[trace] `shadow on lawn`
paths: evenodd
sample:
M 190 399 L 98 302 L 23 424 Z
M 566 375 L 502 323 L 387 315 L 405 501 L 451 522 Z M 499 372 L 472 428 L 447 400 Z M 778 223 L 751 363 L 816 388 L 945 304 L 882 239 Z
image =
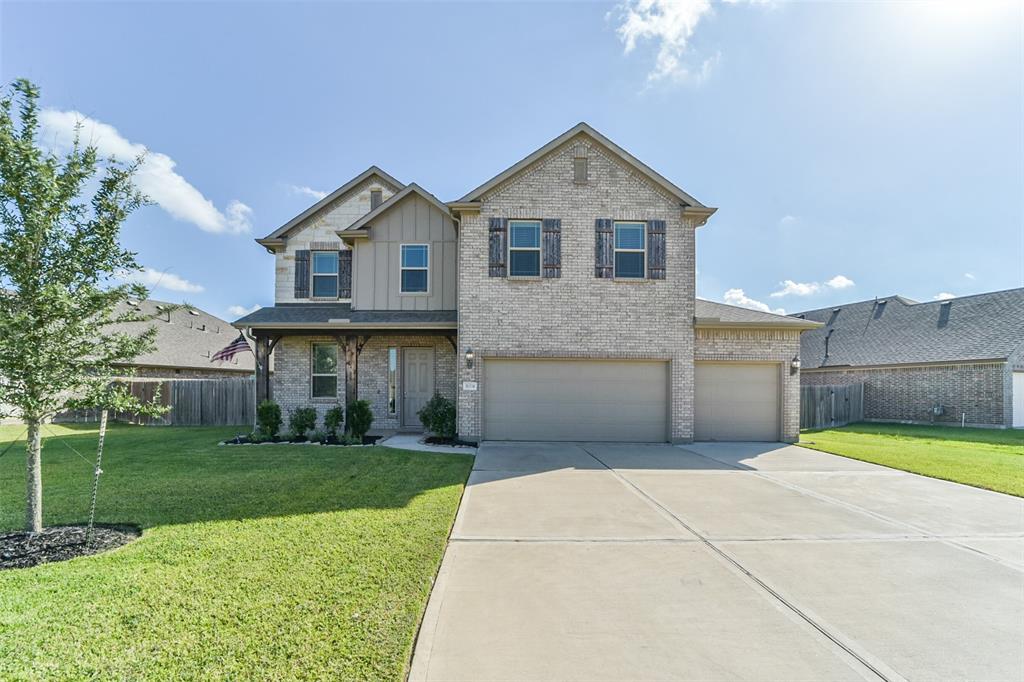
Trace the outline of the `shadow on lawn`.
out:
M 827 429 L 801 430 L 801 436 L 812 436 L 821 432 L 836 432 L 918 439 L 951 441 L 978 444 L 1005 445 L 1018 445 L 1024 447 L 1024 429 L 991 429 L 970 427 L 962 428 L 954 425 L 940 426 L 859 422 L 849 425 Z
M 465 484 L 472 464 L 472 456 L 409 452 L 377 447 L 341 448 L 278 446 L 225 447 L 215 443 L 234 434 L 234 428 L 149 427 L 114 425 L 107 434 L 97 509 L 97 522 L 136 523 L 144 527 L 174 524 L 286 516 L 364 508 L 400 508 L 425 491 Z M 80 523 L 87 518 L 97 437 L 95 425 L 62 425 L 56 437 L 45 433 L 43 453 L 43 500 L 46 525 Z M 0 529 L 18 529 L 22 527 L 24 503 L 24 450 L 19 442 L 0 462 Z M 0 426 L 0 451 L 22 431 L 20 427 Z

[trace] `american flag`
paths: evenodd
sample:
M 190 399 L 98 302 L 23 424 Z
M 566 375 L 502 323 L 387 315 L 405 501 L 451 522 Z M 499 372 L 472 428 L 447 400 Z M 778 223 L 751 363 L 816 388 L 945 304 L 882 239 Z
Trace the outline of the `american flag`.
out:
M 222 349 L 212 356 L 211 361 L 229 361 L 238 353 L 244 351 L 252 351 L 244 338 L 243 334 L 240 333 L 239 337 L 230 344 Z

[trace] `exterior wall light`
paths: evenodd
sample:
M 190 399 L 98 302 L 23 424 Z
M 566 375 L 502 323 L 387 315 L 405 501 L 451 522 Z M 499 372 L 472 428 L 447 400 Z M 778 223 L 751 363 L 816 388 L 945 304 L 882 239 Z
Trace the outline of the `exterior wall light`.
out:
M 799 357 L 795 356 L 792 360 L 790 364 L 791 374 L 796 374 L 800 370 L 801 364 Z
M 466 365 L 468 369 L 473 367 L 475 355 L 471 347 L 466 347 L 465 355 Z

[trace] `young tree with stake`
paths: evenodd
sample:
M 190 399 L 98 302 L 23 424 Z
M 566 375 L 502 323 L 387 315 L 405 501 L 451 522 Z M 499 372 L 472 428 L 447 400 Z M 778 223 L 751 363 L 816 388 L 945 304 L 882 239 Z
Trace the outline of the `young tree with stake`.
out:
M 27 80 L 16 80 L 0 98 L 0 405 L 11 405 L 27 425 L 27 478 L 26 531 L 42 531 L 41 425 L 62 410 L 91 406 L 108 409 L 153 412 L 156 407 L 139 403 L 123 385 L 112 382 L 113 376 L 125 374 L 114 367 L 152 349 L 156 329 L 140 325 L 137 335 L 113 331 L 112 324 L 153 319 L 130 313 L 132 307 L 119 305 L 133 298 L 145 298 L 148 292 L 141 285 L 125 283 L 124 278 L 141 269 L 133 253 L 121 247 L 118 236 L 124 219 L 146 201 L 133 185 L 132 176 L 142 159 L 126 164 L 111 160 L 101 163 L 94 148 L 77 140 L 63 158 L 38 146 L 38 89 Z M 91 197 L 83 196 L 95 176 L 100 175 Z

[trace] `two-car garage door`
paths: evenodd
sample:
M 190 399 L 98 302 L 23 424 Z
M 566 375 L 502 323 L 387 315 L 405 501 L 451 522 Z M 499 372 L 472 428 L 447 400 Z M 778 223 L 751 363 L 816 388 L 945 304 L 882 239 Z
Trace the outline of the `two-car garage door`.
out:
M 492 440 L 664 442 L 668 439 L 669 380 L 667 362 L 575 359 L 486 359 L 484 363 L 483 427 L 484 439 Z

